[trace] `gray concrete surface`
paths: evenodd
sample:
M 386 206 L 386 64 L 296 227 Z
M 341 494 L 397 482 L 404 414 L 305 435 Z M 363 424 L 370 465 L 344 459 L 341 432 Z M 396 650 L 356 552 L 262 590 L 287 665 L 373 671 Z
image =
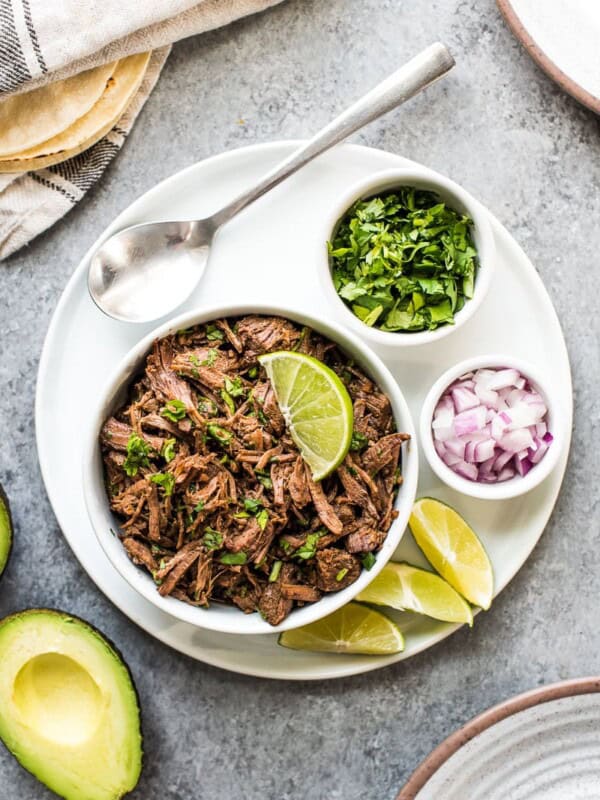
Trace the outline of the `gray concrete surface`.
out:
M 139 688 L 144 714 L 146 765 L 134 798 L 176 800 L 364 800 L 391 800 L 402 782 L 431 748 L 466 719 L 512 694 L 551 681 L 600 672 L 599 425 L 598 385 L 600 381 L 598 291 L 600 276 L 600 129 L 598 119 L 563 94 L 537 69 L 512 38 L 492 0 L 327 0 L 289 0 L 263 15 L 177 45 L 126 146 L 98 186 L 64 221 L 0 267 L 0 478 L 12 500 L 17 531 L 15 554 L 0 591 L 0 614 L 38 605 L 63 607 L 97 624 L 124 650 Z M 118 612 L 83 573 L 61 535 L 46 498 L 36 460 L 33 417 L 36 366 L 48 322 L 67 279 L 91 241 L 123 207 L 162 178 L 200 158 L 243 144 L 308 135 L 342 106 L 438 36 L 453 49 L 459 66 L 440 87 L 367 129 L 357 140 L 400 153 L 438 168 L 465 185 L 496 213 L 524 246 L 541 273 L 562 320 L 572 361 L 576 406 L 574 441 L 567 477 L 552 521 L 530 560 L 473 631 L 464 630 L 428 652 L 383 671 L 337 682 L 286 684 L 237 676 L 197 663 L 157 643 Z M 32 800 L 51 796 L 6 753 L 0 751 L 0 798 Z

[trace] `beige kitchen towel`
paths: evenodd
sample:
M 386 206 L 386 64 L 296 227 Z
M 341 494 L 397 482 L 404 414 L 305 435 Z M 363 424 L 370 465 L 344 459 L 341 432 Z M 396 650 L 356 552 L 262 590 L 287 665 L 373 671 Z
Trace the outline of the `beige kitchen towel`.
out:
M 154 51 L 142 84 L 120 120 L 102 140 L 85 152 L 63 163 L 34 172 L 0 175 L 0 261 L 13 253 L 66 214 L 97 181 L 122 146 L 138 114 L 156 82 L 166 59 L 172 42 L 225 25 L 240 17 L 261 11 L 280 0 L 147 0 L 0 0 L 0 99 L 67 77 L 78 72 L 134 53 Z

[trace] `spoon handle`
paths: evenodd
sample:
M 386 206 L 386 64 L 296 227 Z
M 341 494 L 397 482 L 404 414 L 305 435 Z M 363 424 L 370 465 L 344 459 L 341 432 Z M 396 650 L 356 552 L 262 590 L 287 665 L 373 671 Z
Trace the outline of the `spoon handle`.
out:
M 429 46 L 345 110 L 311 139 L 263 177 L 257 184 L 239 196 L 210 218 L 215 230 L 228 221 L 237 213 L 316 157 L 372 121 L 405 102 L 443 76 L 454 66 L 455 62 L 447 47 L 438 42 Z

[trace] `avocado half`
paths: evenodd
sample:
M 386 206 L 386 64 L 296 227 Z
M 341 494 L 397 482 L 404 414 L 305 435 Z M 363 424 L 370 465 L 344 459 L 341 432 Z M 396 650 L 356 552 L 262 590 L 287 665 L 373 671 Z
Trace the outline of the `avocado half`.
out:
M 12 522 L 8 498 L 0 485 L 0 577 L 7 565 L 11 553 L 13 536 L 12 529 Z
M 138 782 L 142 763 L 142 740 L 138 699 L 130 672 L 119 654 L 96 629 L 80 619 L 62 612 L 45 609 L 33 609 L 17 613 L 0 621 L 0 738 L 21 764 L 50 789 L 68 800 L 115 800 L 133 789 Z

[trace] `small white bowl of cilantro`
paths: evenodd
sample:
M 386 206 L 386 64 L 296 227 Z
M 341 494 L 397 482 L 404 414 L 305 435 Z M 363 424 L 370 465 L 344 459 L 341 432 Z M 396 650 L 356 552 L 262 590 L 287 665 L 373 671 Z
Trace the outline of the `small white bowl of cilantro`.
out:
M 415 167 L 377 173 L 355 185 L 339 200 L 327 225 L 327 245 L 321 270 L 327 294 L 353 328 L 377 344 L 406 345 L 429 344 L 455 331 L 472 317 L 485 297 L 491 281 L 493 265 L 494 238 L 485 209 L 456 183 L 426 168 Z

